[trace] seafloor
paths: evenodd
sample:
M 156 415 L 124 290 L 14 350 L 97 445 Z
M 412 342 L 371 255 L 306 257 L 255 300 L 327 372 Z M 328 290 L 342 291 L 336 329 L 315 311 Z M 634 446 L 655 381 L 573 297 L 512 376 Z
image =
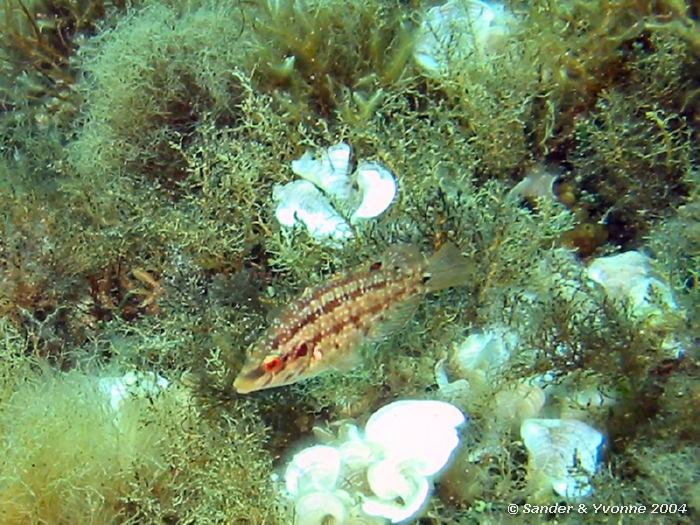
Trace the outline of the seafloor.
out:
M 536 523 L 699 523 L 700 519 L 700 292 L 700 4 L 694 0 L 506 0 L 502 3 L 471 0 L 3 0 L 0 14 L 0 524 L 225 524 L 276 525 Z M 383 427 L 375 423 L 386 406 L 401 407 Z M 428 466 L 428 452 L 443 458 Z

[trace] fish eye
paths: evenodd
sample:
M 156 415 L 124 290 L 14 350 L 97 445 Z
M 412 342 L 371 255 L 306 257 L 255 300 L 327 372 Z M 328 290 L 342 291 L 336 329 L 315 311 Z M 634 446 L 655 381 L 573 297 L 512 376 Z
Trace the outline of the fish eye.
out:
M 265 371 L 270 373 L 274 373 L 279 371 L 282 367 L 283 363 L 282 359 L 278 356 L 269 356 L 263 361 L 262 366 Z

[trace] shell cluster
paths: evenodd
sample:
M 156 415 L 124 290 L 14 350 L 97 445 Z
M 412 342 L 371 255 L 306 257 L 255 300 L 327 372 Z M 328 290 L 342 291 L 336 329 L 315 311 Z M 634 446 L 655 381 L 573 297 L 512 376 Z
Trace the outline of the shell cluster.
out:
M 292 171 L 303 179 L 273 188 L 273 199 L 277 203 L 275 215 L 282 226 L 293 227 L 298 224 L 303 224 L 314 239 L 338 246 L 353 236 L 352 226 L 363 220 L 374 218 L 383 213 L 393 201 L 397 190 L 395 177 L 388 168 L 378 162 L 360 161 L 351 175 L 352 150 L 349 144 L 341 141 L 315 155 L 309 152 L 292 162 Z
M 584 498 L 593 492 L 591 478 L 597 470 L 604 440 L 603 435 L 585 421 L 593 419 L 596 411 L 612 406 L 615 401 L 613 394 L 606 394 L 591 384 L 587 389 L 573 389 L 552 374 L 546 373 L 528 378 L 506 379 L 512 357 L 527 351 L 523 346 L 517 333 L 500 326 L 493 326 L 480 331 L 476 330 L 464 340 L 453 346 L 448 356 L 436 365 L 436 379 L 441 397 L 455 400 L 468 408 L 488 414 L 481 423 L 479 444 L 465 454 L 466 461 L 477 464 L 486 457 L 499 453 L 503 439 L 510 439 L 519 432 L 528 453 L 528 474 L 533 492 L 541 496 L 554 494 L 569 499 Z
M 511 31 L 511 26 L 514 20 L 513 16 L 506 11 L 504 6 L 495 2 L 489 3 L 477 0 L 450 0 L 445 3 L 431 8 L 425 13 L 419 31 L 414 56 L 416 62 L 426 75 L 435 78 L 445 77 L 455 63 L 463 61 L 475 55 L 486 55 L 498 49 L 502 41 Z
M 431 492 L 433 479 L 444 469 L 460 442 L 458 428 L 466 423 L 466 418 L 459 409 L 449 403 L 423 400 L 404 400 L 392 403 L 380 409 L 369 418 L 363 432 L 351 424 L 344 425 L 334 444 L 316 445 L 303 450 L 295 455 L 288 465 L 284 476 L 286 492 L 294 501 L 296 525 L 345 524 L 402 522 L 416 516 L 426 503 Z

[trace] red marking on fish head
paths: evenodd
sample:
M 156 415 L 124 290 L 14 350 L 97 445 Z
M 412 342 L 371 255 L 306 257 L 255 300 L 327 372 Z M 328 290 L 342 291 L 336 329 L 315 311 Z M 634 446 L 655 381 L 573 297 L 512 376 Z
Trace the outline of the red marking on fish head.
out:
M 284 365 L 284 361 L 280 356 L 276 355 L 268 356 L 263 360 L 261 367 L 266 371 L 264 372 L 273 373 L 277 373 L 282 369 Z

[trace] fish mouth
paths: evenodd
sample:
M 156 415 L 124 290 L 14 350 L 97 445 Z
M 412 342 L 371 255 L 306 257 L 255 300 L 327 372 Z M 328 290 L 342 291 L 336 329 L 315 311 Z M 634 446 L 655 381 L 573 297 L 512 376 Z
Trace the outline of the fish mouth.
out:
M 233 382 L 233 386 L 236 392 L 240 394 L 246 394 L 250 392 L 251 390 L 247 388 L 237 379 Z
M 233 386 L 237 393 L 242 394 L 247 394 L 257 390 L 255 383 L 251 381 L 247 381 L 246 378 L 247 377 L 239 376 L 233 381 Z
M 245 367 L 238 375 L 233 382 L 233 386 L 237 393 L 242 394 L 246 394 L 260 389 L 265 387 L 260 386 L 259 381 L 265 374 L 263 370 L 259 367 L 246 370 Z

